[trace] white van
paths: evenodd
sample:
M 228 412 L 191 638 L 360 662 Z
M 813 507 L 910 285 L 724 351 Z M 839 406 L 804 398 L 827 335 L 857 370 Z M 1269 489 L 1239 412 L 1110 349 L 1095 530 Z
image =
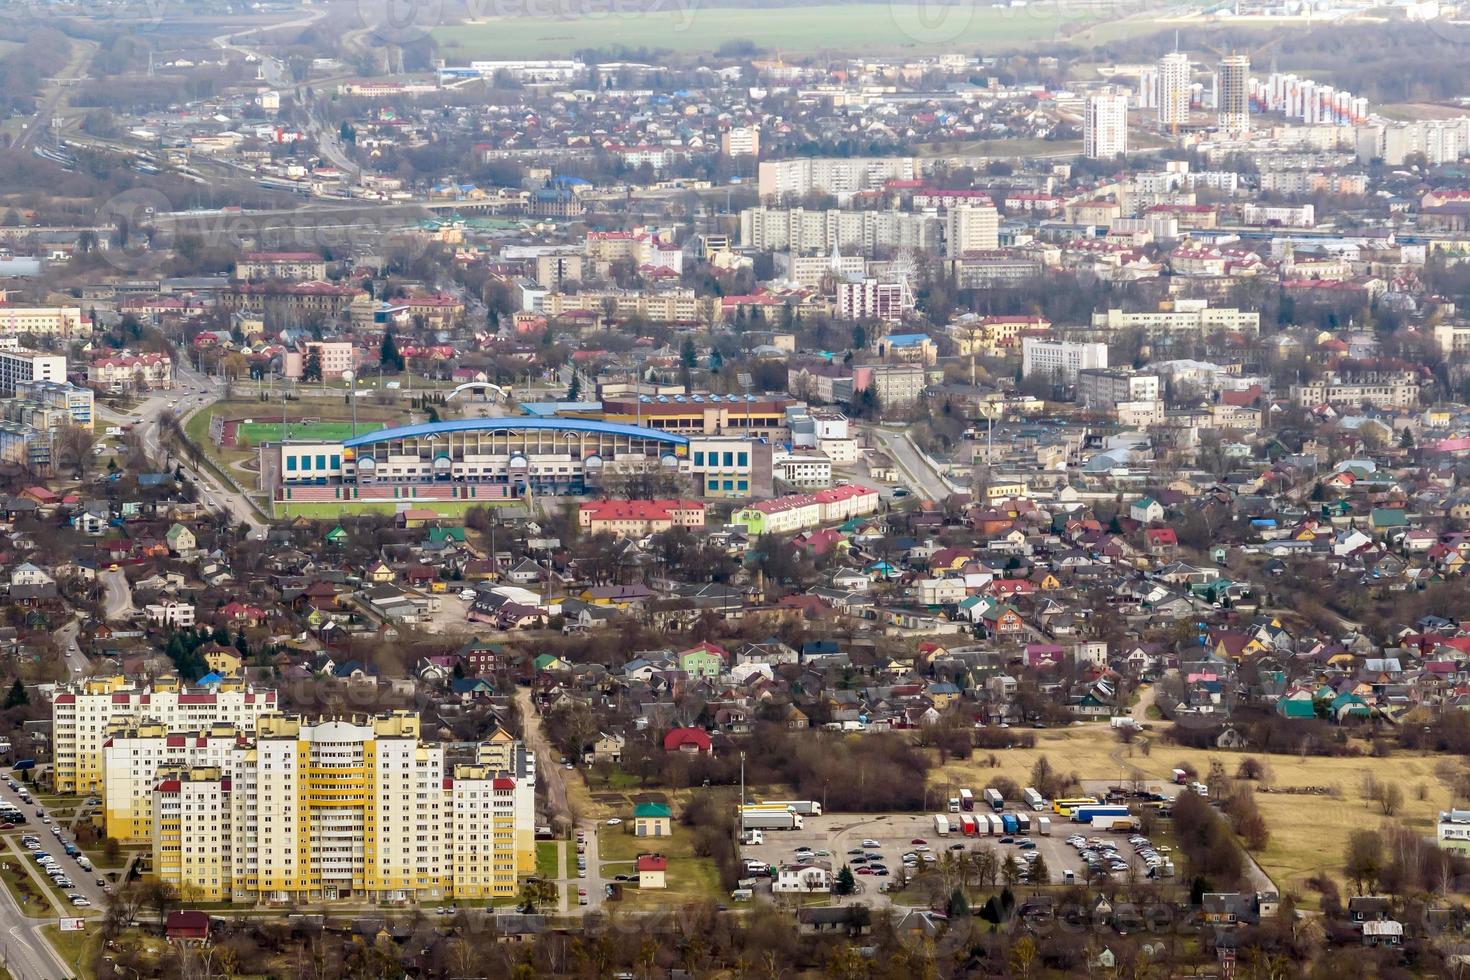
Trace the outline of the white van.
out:
M 753 893 L 752 889 L 746 888 L 737 888 L 732 891 L 731 896 L 733 900 L 738 902 L 745 901 L 750 901 L 753 897 Z

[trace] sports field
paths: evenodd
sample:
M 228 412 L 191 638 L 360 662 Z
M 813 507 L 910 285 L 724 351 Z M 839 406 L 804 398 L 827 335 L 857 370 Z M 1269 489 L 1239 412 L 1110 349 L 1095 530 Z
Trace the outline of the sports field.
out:
M 1093 28 L 1107 28 L 1110 34 L 1136 23 L 1139 30 L 1159 29 L 1153 18 L 1119 21 L 1116 8 L 1104 5 L 1041 3 L 1008 9 L 963 1 L 949 4 L 857 3 L 757 9 L 707 8 L 685 1 L 657 4 L 650 12 L 609 12 L 607 7 L 572 18 L 527 16 L 491 18 L 479 23 L 441 27 L 433 32 L 440 49 L 451 65 L 475 58 L 565 56 L 581 48 L 626 48 L 711 53 L 730 42 L 748 41 L 773 54 L 798 54 L 820 51 L 989 51 L 1070 37 Z
M 288 425 L 291 439 L 316 439 L 326 441 L 340 441 L 351 437 L 355 429 L 352 422 L 330 421 L 332 422 L 292 423 Z M 238 424 L 236 438 L 236 445 L 258 446 L 263 441 L 281 440 L 284 426 L 279 422 L 251 422 Z M 356 428 L 357 434 L 363 434 L 383 428 L 382 423 L 358 421 Z

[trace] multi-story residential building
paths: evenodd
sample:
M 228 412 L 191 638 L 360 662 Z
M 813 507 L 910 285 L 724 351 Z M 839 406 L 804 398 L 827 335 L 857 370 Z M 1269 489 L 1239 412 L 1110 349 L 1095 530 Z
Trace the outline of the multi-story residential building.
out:
M 540 299 L 538 311 L 550 316 L 558 316 L 572 310 L 610 310 L 614 318 L 638 316 L 658 322 L 712 324 L 718 317 L 720 306 L 719 297 L 698 296 L 691 288 L 677 288 L 664 290 L 633 292 L 618 290 L 585 290 L 574 293 L 551 292 Z
M 844 319 L 874 319 L 892 323 L 901 321 L 905 311 L 905 289 L 901 283 L 894 282 L 884 283 L 872 278 L 865 278 L 857 282 L 847 281 L 837 283 L 838 315 Z
M 919 164 L 915 157 L 807 157 L 761 162 L 758 168 L 758 193 L 762 200 L 779 200 L 788 196 L 801 197 L 814 190 L 835 196 L 841 202 L 862 191 L 879 190 L 889 180 L 912 180 L 919 176 Z
M 320 255 L 308 252 L 249 252 L 236 261 L 234 279 L 248 281 L 270 279 L 320 281 L 326 279 L 326 262 Z
M 36 381 L 65 382 L 67 378 L 67 359 L 65 355 L 40 352 L 23 348 L 0 349 L 0 397 L 15 397 L 18 383 Z
M 1151 338 L 1182 332 L 1191 332 L 1209 334 L 1217 331 L 1259 333 L 1260 315 L 1258 311 L 1242 310 L 1234 308 L 1211 308 L 1205 300 L 1181 300 L 1173 301 L 1171 309 L 1155 311 L 1129 312 L 1117 309 L 1095 312 L 1092 318 L 1092 327 L 1099 330 L 1114 331 L 1141 329 Z
M 141 354 L 113 354 L 100 357 L 90 362 L 86 381 L 94 388 L 121 391 L 141 386 L 148 389 L 169 389 L 173 387 L 174 367 L 170 355 L 163 353 L 145 353 Z
M 743 210 L 740 215 L 740 241 L 742 245 L 760 251 L 826 255 L 837 249 L 844 253 L 872 257 L 878 250 L 936 252 L 941 248 L 943 222 L 935 212 L 912 213 L 894 210 L 816 210 L 755 207 Z
M 1420 386 L 1418 379 L 1411 372 L 1383 372 L 1366 374 L 1351 380 L 1332 373 L 1312 382 L 1290 386 L 1290 396 L 1294 405 L 1308 408 L 1325 404 L 1352 407 L 1368 405 L 1381 409 L 1412 409 L 1418 406 Z
M 1040 338 L 1026 337 L 1022 339 L 1023 377 L 1039 376 L 1045 379 L 1057 380 L 1068 384 L 1075 383 L 1080 370 L 1108 368 L 1108 346 L 1099 342 L 1078 342 L 1045 340 Z
M 1241 207 L 1241 222 L 1247 225 L 1276 226 L 1294 228 L 1309 228 L 1315 225 L 1314 205 L 1308 204 L 1294 206 L 1247 203 Z
M 81 309 L 77 307 L 20 307 L 0 305 L 0 336 L 11 337 L 27 335 L 66 337 L 76 336 L 84 332 L 84 321 Z
M 721 135 L 721 152 L 726 156 L 758 156 L 760 151 L 760 131 L 759 126 L 748 126 L 732 127 L 724 131 Z
M 946 213 L 945 233 L 946 237 L 946 256 L 951 259 L 959 259 L 970 253 L 994 251 L 999 245 L 999 224 L 997 208 L 990 204 L 972 203 L 950 207 Z
M 272 281 L 234 284 L 220 293 L 220 305 L 229 312 L 250 311 L 279 318 L 284 322 L 298 324 L 316 316 L 338 317 L 356 302 L 370 298 L 359 287 L 318 281 L 300 282 Z
M 308 721 L 275 713 L 261 718 L 255 739 L 233 747 L 228 764 L 161 772 L 153 791 L 155 872 L 190 899 L 262 904 L 339 901 L 393 904 L 450 899 L 481 900 L 515 896 L 520 877 L 534 871 L 534 759 L 522 744 L 500 730 L 461 764 L 447 762 L 445 746 L 423 741 L 418 715 L 400 711 L 364 719 Z
M 56 790 L 61 793 L 82 794 L 99 792 L 103 779 L 103 747 L 109 727 L 120 720 L 157 721 L 172 731 L 197 731 L 228 723 L 246 734 L 254 733 L 256 721 L 262 714 L 276 710 L 276 691 L 255 689 L 232 679 L 207 688 L 187 688 L 175 677 L 159 677 L 150 684 L 131 685 L 125 677 L 113 676 L 92 678 L 60 689 L 52 701 L 53 772 Z
M 347 371 L 355 370 L 356 358 L 352 341 L 306 341 L 300 348 L 286 351 L 282 361 L 283 373 L 286 377 L 298 380 L 302 379 L 314 351 L 317 357 L 322 380 L 332 380 L 341 379 Z
M 1127 124 L 1128 96 L 1119 94 L 1099 94 L 1087 97 L 1084 105 L 1083 152 L 1088 158 L 1109 160 L 1128 153 L 1128 135 Z
M 123 843 L 146 843 L 153 839 L 153 791 L 163 770 L 212 767 L 227 771 L 233 749 L 246 738 L 234 725 L 223 723 L 196 731 L 172 730 L 164 723 L 149 721 L 140 723 L 131 718 L 120 718 L 108 725 L 103 746 L 102 808 L 106 835 Z
M 1247 55 L 1231 55 L 1223 58 L 1219 64 L 1216 77 L 1216 95 L 1218 119 L 1218 128 L 1224 133 L 1239 134 L 1249 130 L 1249 110 L 1250 106 L 1249 85 L 1250 62 Z
M 58 382 L 47 380 L 17 381 L 14 394 L 17 401 L 26 402 L 61 413 L 73 425 L 89 429 L 93 426 L 94 395 L 91 389 L 73 385 L 68 382 Z
M 1159 400 L 1159 380 L 1156 374 L 1114 369 L 1099 368 L 1079 370 L 1077 377 L 1077 403 L 1092 408 L 1112 409 L 1120 403 L 1131 402 L 1151 402 Z
M 813 287 L 821 285 L 830 278 L 841 282 L 847 280 L 860 280 L 865 277 L 868 263 L 860 254 L 844 255 L 834 246 L 830 253 L 825 255 L 800 255 L 793 252 L 779 253 L 774 256 L 775 271 L 778 278 L 800 286 Z
M 1176 127 L 1189 123 L 1192 94 L 1192 72 L 1188 55 L 1175 51 L 1167 54 L 1160 60 L 1157 71 L 1158 96 L 1157 101 L 1159 124 L 1165 127 Z

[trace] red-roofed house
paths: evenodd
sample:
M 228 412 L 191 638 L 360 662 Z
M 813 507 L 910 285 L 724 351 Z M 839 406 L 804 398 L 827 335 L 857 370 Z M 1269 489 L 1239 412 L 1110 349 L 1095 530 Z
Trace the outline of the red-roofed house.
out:
M 712 744 L 709 734 L 700 728 L 673 728 L 664 736 L 663 745 L 665 752 L 681 752 L 693 754 L 709 754 L 712 750 Z
M 667 858 L 658 854 L 644 854 L 637 857 L 636 868 L 639 878 L 639 889 L 666 889 Z
M 206 912 L 195 910 L 177 910 L 169 912 L 166 922 L 166 937 L 171 941 L 204 941 L 208 939 L 209 931 L 209 918 Z
M 1177 534 L 1173 528 L 1152 528 L 1145 531 L 1145 543 L 1149 554 L 1158 557 L 1171 556 L 1177 552 L 1178 546 Z

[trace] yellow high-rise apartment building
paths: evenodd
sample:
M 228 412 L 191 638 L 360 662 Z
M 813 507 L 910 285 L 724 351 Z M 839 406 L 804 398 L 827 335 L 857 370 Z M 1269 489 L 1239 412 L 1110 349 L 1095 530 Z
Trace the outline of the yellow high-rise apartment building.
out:
M 258 691 L 238 680 L 227 680 L 207 688 L 188 688 L 175 677 L 157 677 L 151 685 L 134 685 L 121 676 L 91 678 L 59 691 L 52 701 L 54 779 L 57 793 L 91 794 L 101 792 L 103 781 L 103 745 L 114 721 L 156 722 L 172 733 L 205 731 L 217 724 L 231 724 L 244 735 L 253 734 L 257 717 L 277 709 L 276 691 Z
M 281 904 L 344 900 L 381 903 L 510 897 L 518 893 L 518 877 L 534 872 L 534 761 L 521 743 L 502 731 L 476 749 L 474 762 L 446 767 L 444 747 L 421 741 L 420 721 L 413 712 L 395 712 L 366 719 L 309 721 L 277 714 L 260 717 L 254 740 L 234 747 L 228 768 L 205 766 L 159 772 L 153 792 L 155 868 L 189 899 Z

